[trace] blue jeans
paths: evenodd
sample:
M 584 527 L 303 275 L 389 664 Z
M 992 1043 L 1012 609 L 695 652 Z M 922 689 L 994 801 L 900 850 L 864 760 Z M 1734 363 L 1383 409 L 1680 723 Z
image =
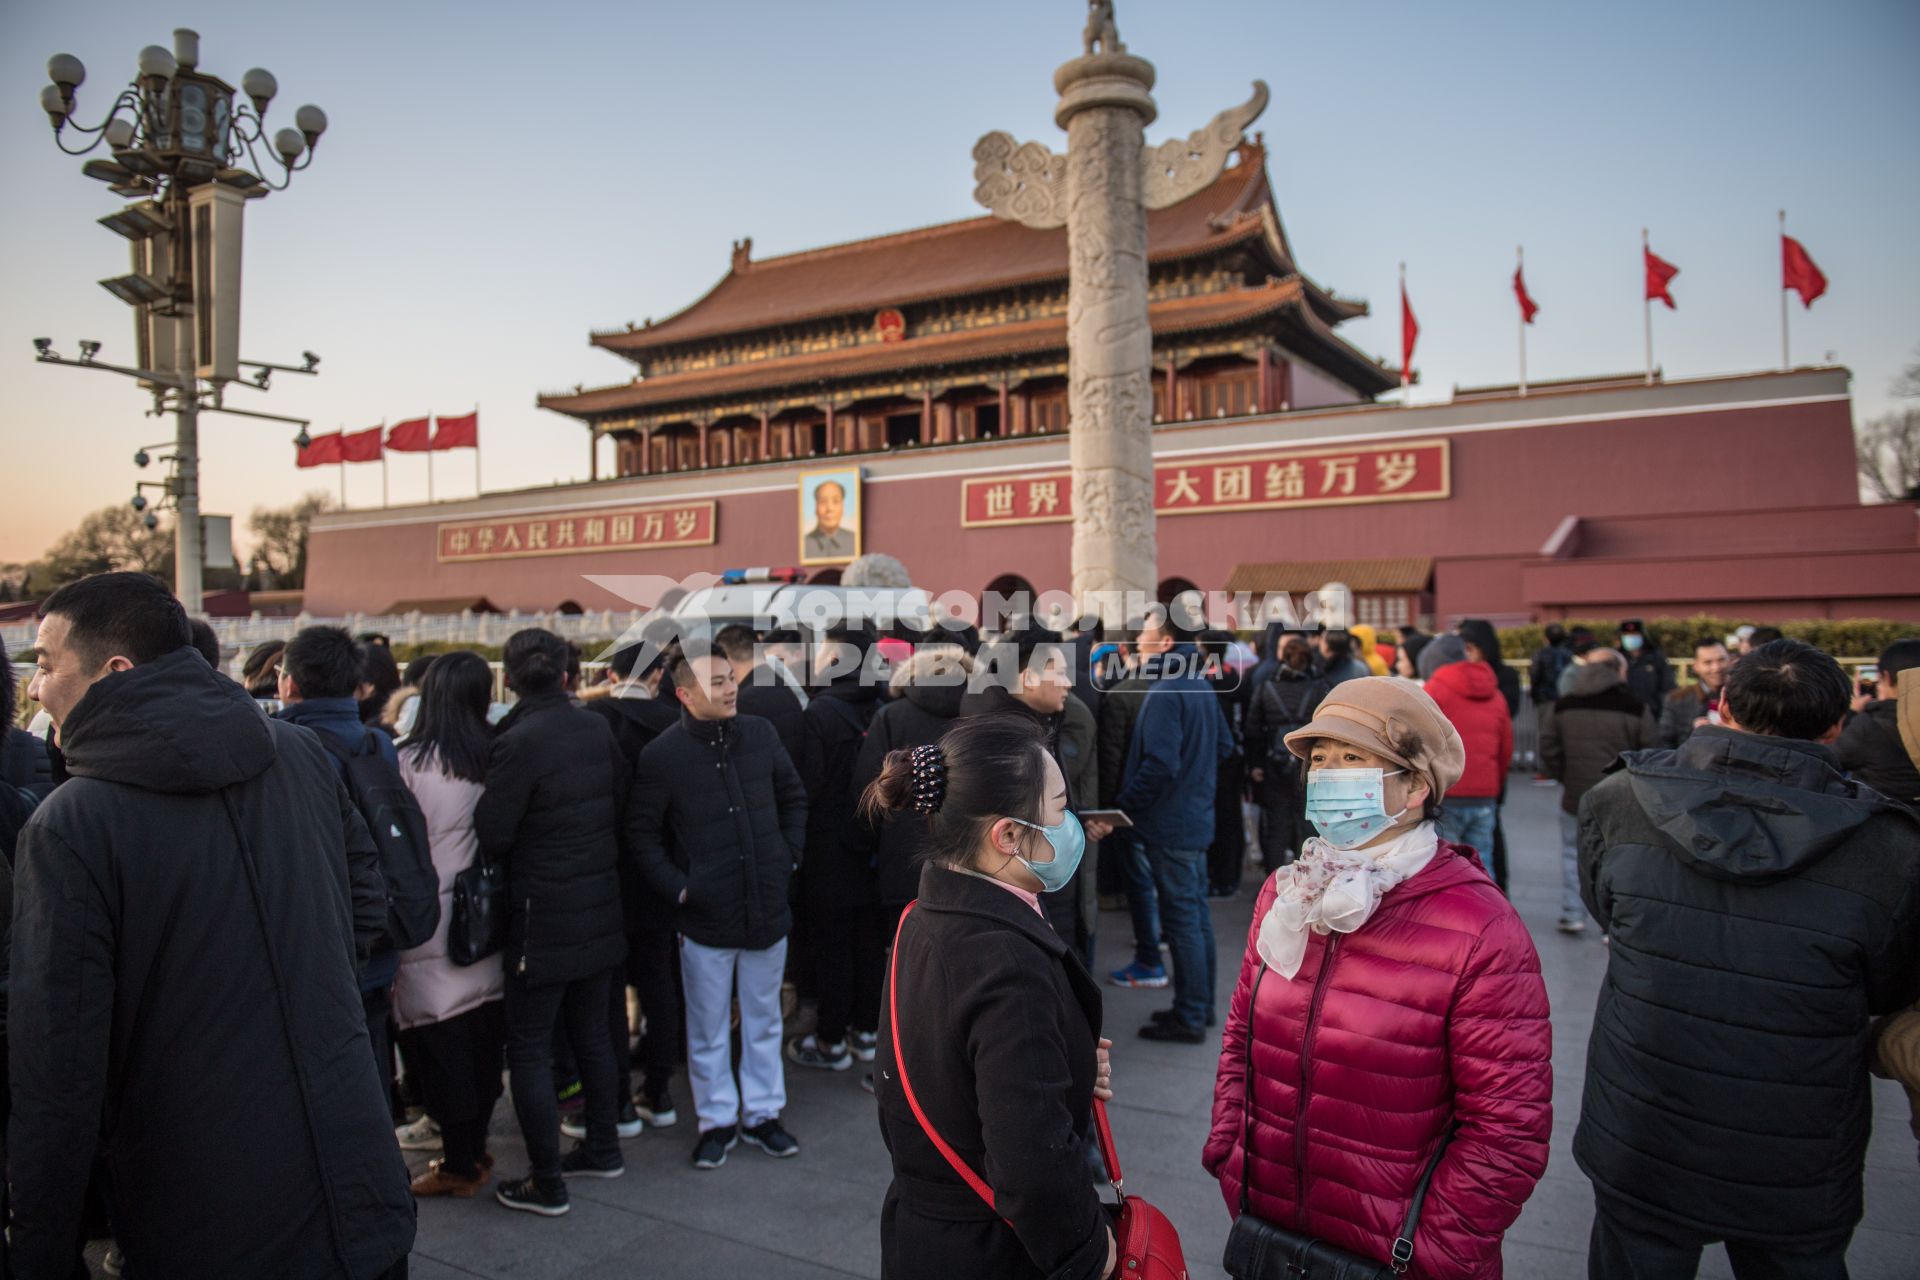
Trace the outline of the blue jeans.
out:
M 1120 861 L 1134 936 L 1134 961 L 1141 965 L 1158 968 L 1162 963 L 1160 949 L 1160 925 L 1154 877 L 1144 842 L 1130 829 L 1115 829 L 1106 846 L 1112 848 Z
M 1207 850 L 1152 848 L 1148 854 L 1157 888 L 1160 923 L 1171 953 L 1175 1020 L 1188 1028 L 1202 1029 L 1214 1007 L 1217 957 L 1207 893 Z
M 1498 802 L 1495 798 L 1449 798 L 1444 800 L 1441 814 L 1436 823 L 1438 836 L 1451 843 L 1472 846 L 1491 875 L 1491 856 Z

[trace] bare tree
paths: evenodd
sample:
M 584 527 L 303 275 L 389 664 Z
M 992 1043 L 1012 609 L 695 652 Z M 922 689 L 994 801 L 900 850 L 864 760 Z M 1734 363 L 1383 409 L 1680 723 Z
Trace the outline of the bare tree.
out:
M 1899 408 L 1856 427 L 1856 465 L 1863 486 L 1882 502 L 1920 500 L 1920 408 Z M 1920 348 L 1889 388 L 1892 395 L 1902 399 L 1920 399 Z
M 255 508 L 249 519 L 249 528 L 255 539 L 254 564 L 272 576 L 278 586 L 289 588 L 303 587 L 306 568 L 308 533 L 313 516 L 330 508 L 334 502 L 326 493 L 315 491 L 306 494 L 290 506 L 282 508 Z
M 161 521 L 149 530 L 142 514 L 121 503 L 89 513 L 28 569 L 34 589 L 41 592 L 90 574 L 119 570 L 145 572 L 169 579 L 173 564 L 173 536 L 169 522 Z
M 1856 455 L 1859 473 L 1864 483 L 1881 502 L 1920 500 L 1920 409 L 1909 408 L 1895 411 L 1864 424 L 1856 433 Z

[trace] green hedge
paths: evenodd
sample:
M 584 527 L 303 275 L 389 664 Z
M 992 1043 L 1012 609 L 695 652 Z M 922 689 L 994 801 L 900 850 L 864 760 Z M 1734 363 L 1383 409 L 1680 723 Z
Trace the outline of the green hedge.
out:
M 493 645 L 447 641 L 429 641 L 414 643 L 392 643 L 391 650 L 397 663 L 403 668 L 416 657 L 463 651 L 473 652 L 492 663 L 503 659 L 503 645 Z
M 1920 637 L 1920 625 L 1881 619 L 1811 619 L 1775 623 L 1787 637 L 1801 640 L 1840 658 L 1875 658 L 1893 640 Z M 1752 623 L 1751 619 L 1700 615 L 1684 618 L 1647 618 L 1647 630 L 1668 657 L 1689 657 L 1696 644 L 1708 640 L 1723 640 L 1740 626 Z M 1504 659 L 1528 659 L 1545 643 L 1543 626 L 1533 625 L 1499 631 Z M 1560 624 L 1569 631 L 1578 626 L 1588 627 L 1602 645 L 1617 646 L 1619 619 L 1572 619 Z

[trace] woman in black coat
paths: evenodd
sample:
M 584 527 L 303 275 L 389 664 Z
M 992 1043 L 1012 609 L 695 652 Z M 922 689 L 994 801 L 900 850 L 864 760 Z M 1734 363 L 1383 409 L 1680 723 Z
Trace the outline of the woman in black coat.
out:
M 509 637 L 504 653 L 508 682 L 520 699 L 501 724 L 488 763 L 484 794 L 475 809 L 474 826 L 483 858 L 507 865 L 511 911 L 505 956 L 509 1070 L 513 1101 L 528 1149 L 530 1175 L 500 1187 L 495 1196 L 506 1206 L 554 1217 L 569 1208 L 562 1172 L 592 1171 L 603 1177 L 622 1166 L 615 1129 L 620 1102 L 608 1029 L 609 983 L 627 953 L 618 874 L 619 836 L 629 769 L 607 721 L 573 704 L 563 684 L 570 657 L 567 643 L 549 632 L 531 628 Z M 566 1026 L 586 1095 L 587 1140 L 562 1158 L 551 1060 L 555 1026 Z
M 1068 879 L 1085 843 L 1068 808 L 1066 782 L 1038 730 L 1016 717 L 994 716 L 963 719 L 935 745 L 893 752 L 862 802 L 870 811 L 928 823 L 928 856 L 917 901 L 901 920 L 882 1009 L 875 1091 L 894 1170 L 882 1216 L 882 1274 L 886 1279 L 1097 1280 L 1113 1270 L 1116 1244 L 1084 1158 L 1094 1096 L 1110 1097 L 1107 1041 L 1100 1039 L 1101 996 L 1085 966 L 1045 921 L 1036 895 L 1050 882 Z M 928 1134 L 929 1127 L 996 1196 L 990 1208 Z
M 1246 721 L 1245 750 L 1250 777 L 1261 809 L 1260 840 L 1265 868 L 1268 872 L 1293 861 L 1305 838 L 1304 783 L 1298 759 L 1282 744 L 1286 734 L 1311 721 L 1317 680 L 1311 650 L 1299 636 L 1287 636 L 1280 642 L 1279 659 L 1272 675 L 1257 686 Z

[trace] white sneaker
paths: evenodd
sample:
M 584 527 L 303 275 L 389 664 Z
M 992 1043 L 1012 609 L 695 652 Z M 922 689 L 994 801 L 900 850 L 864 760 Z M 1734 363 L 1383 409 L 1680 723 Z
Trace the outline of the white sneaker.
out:
M 621 1139 L 630 1139 L 640 1136 L 644 1130 L 645 1122 L 633 1109 L 630 1103 L 622 1117 L 616 1122 L 616 1134 Z M 571 1118 L 562 1119 L 560 1128 L 563 1135 L 571 1139 L 584 1140 L 587 1133 L 584 1117 L 578 1118 Z
M 1563 917 L 1558 920 L 1557 925 L 1558 930 L 1565 934 L 1579 934 L 1584 932 L 1586 928 L 1585 922 L 1577 918 L 1569 917 Z
M 412 1123 L 395 1128 L 395 1134 L 399 1147 L 404 1150 L 415 1151 L 438 1150 L 443 1147 L 440 1126 L 429 1116 L 424 1114 Z

